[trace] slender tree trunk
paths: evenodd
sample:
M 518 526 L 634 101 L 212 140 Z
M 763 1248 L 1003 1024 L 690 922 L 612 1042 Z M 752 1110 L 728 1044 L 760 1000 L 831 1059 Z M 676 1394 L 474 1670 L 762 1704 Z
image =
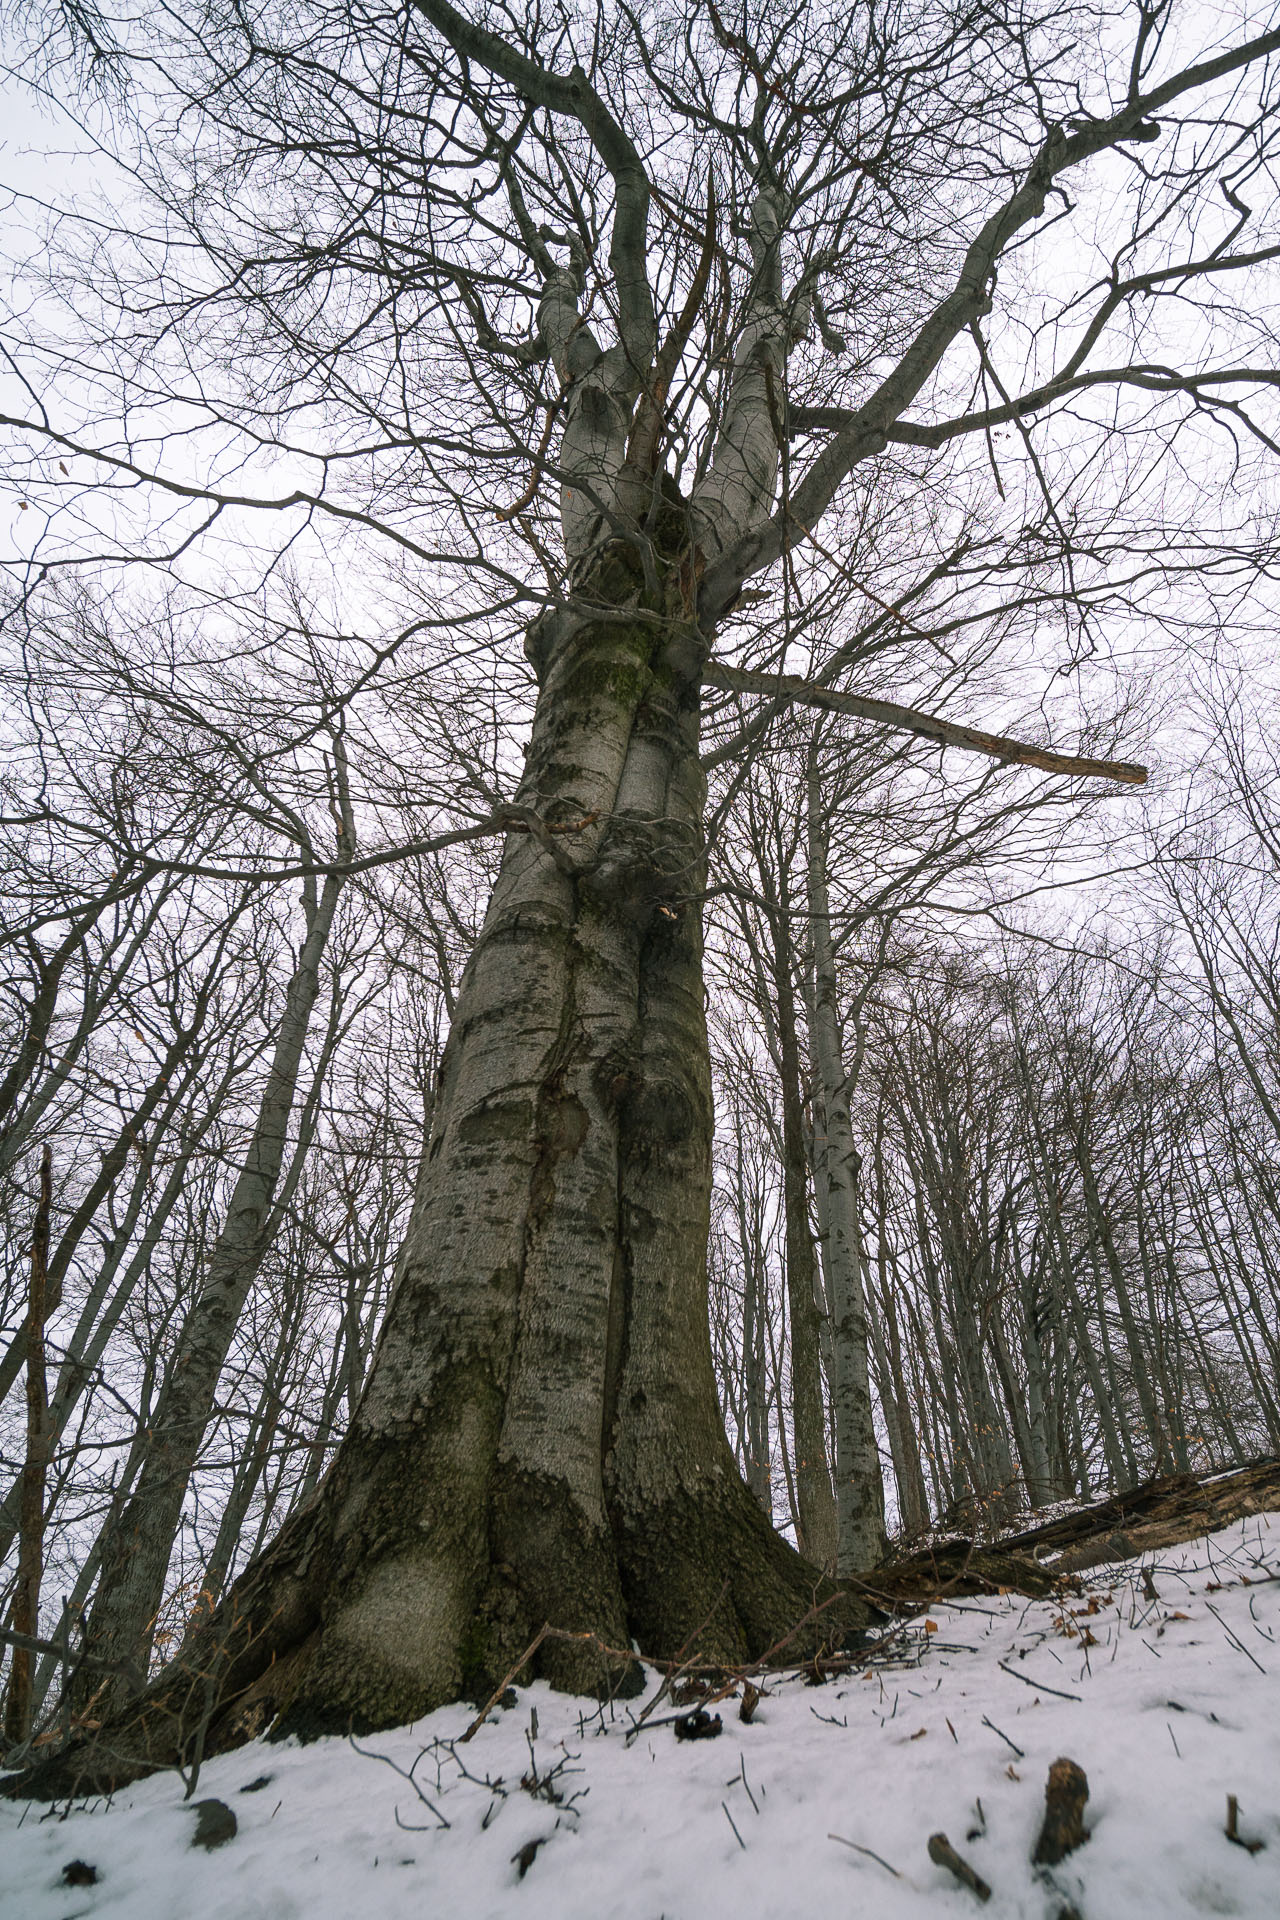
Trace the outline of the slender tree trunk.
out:
M 1117 1444 L 1124 1460 L 1124 1478 L 1119 1484 L 1129 1487 L 1138 1484 L 1141 1478 L 1133 1441 L 1133 1435 L 1112 1340 L 1112 1333 L 1102 1266 L 1099 1258 L 1095 1224 L 1090 1217 L 1087 1228 L 1088 1236 L 1085 1249 L 1092 1274 L 1098 1341 L 1107 1383 L 1107 1394 L 1099 1409 L 1109 1414 Z
M 922 1531 L 928 1524 L 930 1508 L 913 1408 L 912 1390 L 907 1375 L 894 1292 L 901 1284 L 901 1271 L 890 1250 L 890 1205 L 884 1158 L 884 1129 L 878 1116 L 874 1137 L 872 1167 L 873 1176 L 872 1213 L 877 1226 L 876 1292 L 869 1318 L 881 1381 L 890 1383 L 881 1389 L 882 1402 L 892 1407 L 891 1443 L 898 1494 L 901 1527 L 908 1537 Z
M 1182 1403 L 1176 1368 L 1171 1364 L 1161 1313 L 1157 1266 L 1143 1168 L 1139 1166 L 1134 1175 L 1135 1226 L 1151 1342 L 1151 1390 L 1160 1420 L 1160 1433 L 1168 1467 L 1175 1472 L 1187 1472 L 1189 1467 L 1186 1445 L 1186 1410 Z M 1153 1187 L 1158 1174 L 1158 1168 L 1151 1171 Z
M 175 1358 L 150 1424 L 144 1462 L 131 1498 L 104 1544 L 101 1576 L 90 1616 L 86 1646 L 97 1657 L 146 1667 L 183 1504 L 215 1402 L 217 1385 L 245 1302 L 270 1244 L 272 1203 L 281 1172 L 309 1024 L 319 989 L 322 962 L 344 880 L 340 869 L 327 874 L 323 887 L 309 901 L 305 937 L 287 991 L 274 1051 L 248 1150 L 203 1282 L 187 1316 Z M 121 1705 L 129 1683 L 118 1675 L 107 1688 L 104 1711 Z M 354 847 L 349 808 L 345 808 L 338 857 L 349 858 Z
M 1072 1252 L 1063 1212 L 1063 1195 L 1052 1149 L 1040 1120 L 1032 1065 L 1020 1050 L 1018 1057 L 1019 1071 L 1034 1147 L 1035 1179 L 1058 1264 L 1059 1292 L 1075 1335 L 1075 1349 L 1089 1381 L 1095 1402 L 1109 1475 L 1115 1488 L 1131 1483 L 1121 1445 L 1118 1421 L 1113 1411 L 1112 1398 L 1098 1360 L 1095 1343 L 1090 1337 L 1074 1276 Z
M 997 1301 L 989 1315 L 989 1341 L 1007 1416 L 1008 1430 L 1012 1433 L 1018 1468 L 1030 1504 L 1030 1491 L 1036 1479 L 1036 1462 L 1033 1448 L 1028 1408 L 1024 1403 L 1024 1394 L 1015 1372 L 1012 1355 Z
M 814 1001 L 811 1043 L 817 1081 L 815 1111 L 821 1114 L 814 1173 L 824 1189 L 824 1262 L 830 1301 L 831 1383 L 834 1417 L 838 1574 L 851 1575 L 878 1565 L 885 1548 L 884 1489 L 873 1415 L 868 1348 L 868 1306 L 863 1283 L 864 1258 L 857 1198 L 860 1161 L 854 1142 L 841 1042 L 835 955 L 831 936 L 827 875 L 828 848 L 815 737 L 808 763 L 809 915 L 814 951 Z
M 1072 1138 L 1090 1220 L 1103 1256 L 1125 1337 L 1135 1387 L 1157 1474 L 1167 1472 L 1172 1464 L 1158 1404 L 1151 1384 L 1145 1345 L 1133 1310 L 1127 1278 L 1116 1245 L 1110 1216 L 1100 1193 L 1092 1152 L 1081 1122 L 1072 1126 Z
M 46 1314 L 51 1317 L 61 1306 L 63 1282 L 82 1239 L 90 1232 L 99 1208 L 116 1187 L 131 1154 L 143 1154 L 153 1121 L 164 1109 L 173 1077 L 179 1073 L 205 1020 L 218 978 L 218 964 L 225 941 L 220 940 L 198 991 L 189 1021 L 179 1023 L 154 1075 L 133 1112 L 118 1129 L 115 1139 L 101 1156 L 99 1164 L 50 1255 L 46 1285 Z M 25 1332 L 20 1329 L 0 1360 L 0 1402 L 9 1394 L 25 1360 Z
M 5 1123 L 0 1135 L 0 1178 L 12 1167 L 73 1072 L 88 1041 L 116 999 L 177 883 L 172 875 L 150 897 L 139 899 L 137 920 L 133 919 L 133 901 L 124 910 L 124 928 L 108 940 L 98 959 L 79 980 L 75 993 L 76 1017 L 71 1032 L 56 1045 L 43 1073 L 37 1075 L 52 1036 L 57 1002 L 68 960 L 77 952 L 104 908 L 101 899 L 75 920 L 59 948 L 46 960 L 35 960 L 38 984 L 29 1004 L 23 1041 L 0 1089 L 0 1116 Z
M 743 1307 L 742 1342 L 744 1454 L 747 1483 L 767 1516 L 772 1520 L 772 1493 L 769 1450 L 768 1407 L 763 1320 L 769 1309 L 764 1286 L 764 1251 L 760 1241 L 762 1224 L 755 1214 L 748 1219 L 741 1138 L 737 1147 L 737 1183 L 740 1236 L 739 1248 L 743 1274 Z
M 1066 1414 L 1071 1442 L 1076 1460 L 1076 1476 L 1081 1499 L 1086 1502 L 1093 1498 L 1092 1482 L 1087 1449 L 1085 1443 L 1080 1402 L 1071 1398 L 1067 1403 Z
M 963 1385 L 958 1361 L 944 1325 L 942 1282 L 933 1256 L 930 1224 L 923 1193 L 917 1182 L 911 1198 L 924 1301 L 933 1335 L 932 1344 L 927 1339 L 923 1312 L 913 1307 L 914 1352 L 925 1365 L 931 1348 L 936 1367 L 931 1391 L 924 1396 L 934 1409 L 934 1469 L 941 1482 L 938 1512 L 970 1504 L 975 1482 L 975 1465 L 970 1422 L 964 1417 L 958 1389 Z M 945 1413 L 948 1446 L 944 1457 L 942 1442 L 942 1418 Z
M 180 1198 L 197 1143 L 222 1110 L 222 1096 L 231 1077 L 229 1070 L 221 1085 L 205 1091 L 206 1109 L 191 1132 L 181 1132 L 175 1162 L 159 1195 L 150 1192 L 155 1175 L 154 1146 L 166 1131 L 170 1114 L 162 1116 L 152 1133 L 150 1146 L 140 1160 L 128 1205 L 106 1250 L 91 1290 L 82 1303 L 75 1328 L 67 1344 L 50 1396 L 46 1422 L 47 1450 L 51 1456 L 56 1451 L 80 1401 L 91 1388 L 110 1341 L 153 1258 L 165 1224 Z M 17 1475 L 0 1504 L 0 1560 L 8 1554 L 18 1528 L 21 1497 L 21 1474 Z M 176 1109 L 199 1067 L 196 1063 L 175 1093 L 171 1111 Z M 151 1204 L 143 1234 L 135 1244 L 132 1236 L 147 1198 Z
M 1046 1389 L 1046 1368 L 1033 1267 L 1029 1270 L 1023 1259 L 1020 1237 L 1015 1222 L 1011 1227 L 1009 1244 L 1016 1285 L 1017 1329 L 1020 1337 L 1027 1380 L 1027 1488 L 1029 1504 L 1034 1511 L 1055 1498 L 1055 1485 L 1049 1456 L 1048 1393 Z
M 39 1635 L 39 1602 L 44 1563 L 45 1496 L 48 1453 L 46 1428 L 47 1392 L 45 1359 L 46 1289 L 52 1194 L 51 1148 L 47 1143 L 42 1150 L 38 1200 L 31 1243 L 30 1284 L 26 1330 L 26 1451 L 22 1479 L 18 1567 L 12 1614 L 14 1631 L 29 1636 Z M 29 1738 L 32 1728 L 34 1653 L 27 1648 L 13 1648 L 4 1723 L 7 1742 L 15 1747 Z
M 929 1505 L 902 1352 L 898 1320 L 889 1291 L 883 1250 L 880 1257 L 879 1310 L 871 1317 L 876 1343 L 878 1368 L 891 1383 L 888 1393 L 893 1409 L 891 1440 L 902 1530 L 910 1537 L 924 1530 L 929 1521 Z M 887 1335 L 887 1354 L 884 1349 Z
M 778 911 L 771 916 L 782 1109 L 782 1164 L 784 1189 L 786 1277 L 791 1354 L 791 1404 L 800 1550 L 817 1565 L 832 1570 L 837 1560 L 837 1518 L 828 1465 L 821 1363 L 821 1314 L 817 1299 L 817 1274 L 808 1205 L 807 1157 L 800 1075 L 800 1059 L 784 871 L 780 861 Z

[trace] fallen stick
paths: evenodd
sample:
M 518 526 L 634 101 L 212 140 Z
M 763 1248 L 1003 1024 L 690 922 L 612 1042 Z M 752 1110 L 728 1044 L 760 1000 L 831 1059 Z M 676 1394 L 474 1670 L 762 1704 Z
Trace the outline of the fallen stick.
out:
M 902 1877 L 898 1870 L 875 1851 L 834 1833 L 828 1833 L 828 1839 L 839 1843 L 870 1858 L 886 1870 L 897 1880 Z
M 981 1902 L 986 1903 L 991 1897 L 991 1888 L 963 1858 L 953 1848 L 945 1833 L 939 1832 L 930 1836 L 927 1845 L 929 1856 L 934 1863 L 947 1869 L 963 1884 L 970 1888 Z
M 1030 1686 L 1044 1692 L 1078 1703 L 1082 1700 L 1081 1696 L 1055 1688 L 1039 1680 L 1018 1672 L 1001 1661 L 996 1663 L 1004 1672 Z
M 987 1716 L 983 1714 L 982 1723 L 997 1735 L 1013 1752 L 1018 1759 L 1025 1759 L 1025 1752 L 996 1726 Z

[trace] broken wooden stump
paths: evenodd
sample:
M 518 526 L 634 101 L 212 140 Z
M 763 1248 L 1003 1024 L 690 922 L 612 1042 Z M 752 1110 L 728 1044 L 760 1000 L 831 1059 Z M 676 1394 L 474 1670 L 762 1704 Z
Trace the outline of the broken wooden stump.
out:
M 1059 1757 L 1050 1766 L 1045 1792 L 1045 1816 L 1032 1860 L 1035 1865 L 1054 1866 L 1085 1842 L 1088 1836 L 1082 1821 L 1089 1793 L 1087 1778 L 1082 1768 L 1068 1757 Z

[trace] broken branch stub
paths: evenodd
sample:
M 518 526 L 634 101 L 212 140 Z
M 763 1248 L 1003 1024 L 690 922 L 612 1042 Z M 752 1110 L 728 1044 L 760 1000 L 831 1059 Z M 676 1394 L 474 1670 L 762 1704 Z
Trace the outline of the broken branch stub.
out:
M 960 1856 L 952 1846 L 944 1832 L 938 1832 L 929 1837 L 927 1848 L 931 1861 L 949 1871 L 963 1884 L 971 1889 L 979 1901 L 985 1904 L 991 1898 L 991 1889 L 971 1865 Z
M 1082 1823 L 1089 1792 L 1087 1778 L 1082 1768 L 1070 1758 L 1060 1756 L 1050 1766 L 1045 1792 L 1046 1810 L 1038 1841 L 1032 1857 L 1034 1865 L 1054 1866 L 1089 1838 Z

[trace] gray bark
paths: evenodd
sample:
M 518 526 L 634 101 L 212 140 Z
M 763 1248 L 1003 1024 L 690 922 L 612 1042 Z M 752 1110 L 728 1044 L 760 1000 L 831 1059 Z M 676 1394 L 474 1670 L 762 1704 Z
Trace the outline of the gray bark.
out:
M 808 1203 L 808 1170 L 800 1076 L 801 1070 L 784 860 L 778 860 L 779 905 L 770 919 L 782 1111 L 781 1143 L 785 1223 L 785 1264 L 790 1346 L 792 1435 L 797 1506 L 797 1540 L 801 1551 L 821 1567 L 834 1568 L 838 1550 L 836 1507 L 829 1474 L 821 1363 L 823 1320 L 817 1297 L 817 1272 Z
M 765 1358 L 764 1321 L 768 1311 L 763 1243 L 764 1225 L 761 1208 L 748 1209 L 741 1136 L 737 1143 L 737 1184 L 740 1237 L 739 1247 L 743 1276 L 742 1364 L 743 1368 L 743 1451 L 747 1483 L 769 1519 L 773 1512 L 768 1421 L 768 1397 Z
M 271 1242 L 273 1202 L 281 1172 L 311 1015 L 319 991 L 322 962 L 345 876 L 339 868 L 329 874 L 319 892 L 308 888 L 305 935 L 288 988 L 273 1053 L 248 1149 L 202 1283 L 186 1319 L 172 1366 L 150 1423 L 142 1466 L 127 1506 L 114 1519 L 102 1552 L 102 1571 L 89 1620 L 86 1647 L 96 1657 L 146 1666 L 164 1592 L 165 1578 L 190 1479 L 214 1407 L 217 1386 L 243 1307 Z M 344 787 L 339 857 L 349 859 L 354 850 L 354 832 Z M 108 1688 L 107 1707 L 121 1703 L 128 1683 L 118 1675 Z
M 1144 1341 L 1133 1310 L 1128 1281 L 1115 1242 L 1110 1215 L 1099 1190 L 1093 1154 L 1082 1116 L 1071 1124 L 1072 1140 L 1092 1230 L 1102 1251 L 1123 1328 L 1134 1383 L 1157 1474 L 1168 1471 L 1172 1464 L 1162 1419 L 1150 1377 Z
M 639 558 L 617 542 L 583 575 L 582 606 L 545 618 L 529 636 L 542 687 L 519 802 L 565 834 L 512 832 L 484 926 L 460 985 L 420 1188 L 373 1367 L 345 1439 L 312 1503 L 296 1512 L 121 1730 L 113 1778 L 155 1764 L 196 1708 L 202 1666 L 240 1700 L 216 1738 L 240 1738 L 269 1714 L 302 1731 L 397 1724 L 465 1691 L 487 1692 L 546 1620 L 624 1647 L 632 1634 L 648 1652 L 674 1651 L 702 1620 L 704 1653 L 735 1658 L 768 1645 L 811 1606 L 817 1574 L 775 1534 L 736 1468 L 718 1412 L 708 1331 L 705 1262 L 710 1193 L 711 1105 L 696 896 L 703 876 L 696 692 L 677 621 L 653 618 Z M 547 1642 L 536 1665 L 559 1685 L 625 1684 L 592 1648 Z M 680 594 L 679 545 L 661 592 Z M 686 516 L 676 513 L 669 536 L 683 542 Z
M 864 1289 L 865 1262 L 857 1197 L 860 1162 L 854 1141 L 842 1051 L 835 958 L 829 914 L 827 829 L 822 810 L 817 755 L 811 752 L 808 771 L 809 909 L 814 955 L 813 1057 L 820 1098 L 821 1130 L 816 1139 L 816 1174 L 823 1187 L 824 1266 L 830 1299 L 831 1386 L 835 1432 L 835 1483 L 837 1518 L 837 1570 L 842 1576 L 862 1572 L 878 1564 L 885 1549 L 884 1490 L 873 1416 L 868 1345 L 868 1304 Z

